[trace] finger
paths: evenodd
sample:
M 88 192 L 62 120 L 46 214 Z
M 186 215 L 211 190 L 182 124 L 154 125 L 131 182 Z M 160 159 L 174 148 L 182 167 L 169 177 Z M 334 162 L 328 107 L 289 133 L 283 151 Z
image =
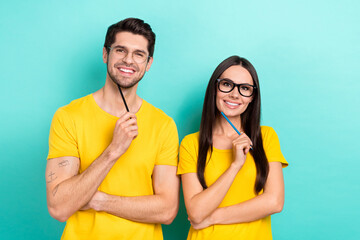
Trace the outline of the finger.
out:
M 123 122 L 130 119 L 136 119 L 136 115 L 135 114 L 130 112 L 127 112 L 118 119 L 122 122 Z
M 250 150 L 250 146 L 246 146 L 244 149 L 244 154 L 246 155 Z
M 130 126 L 137 126 L 137 120 L 135 119 L 129 119 L 123 122 L 118 121 L 117 124 L 120 128 L 125 129 L 129 127 Z

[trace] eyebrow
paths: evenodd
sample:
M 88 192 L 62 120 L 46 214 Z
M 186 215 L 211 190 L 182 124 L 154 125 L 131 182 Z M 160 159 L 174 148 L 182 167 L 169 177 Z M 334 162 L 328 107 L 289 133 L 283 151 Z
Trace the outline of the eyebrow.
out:
M 127 50 L 128 50 L 128 48 L 124 46 L 120 45 L 116 45 L 111 48 L 123 48 Z M 143 50 L 139 49 L 135 49 L 134 52 L 141 52 L 145 54 L 147 54 L 147 52 Z
M 218 78 L 221 80 L 227 80 L 232 82 L 232 83 L 236 84 L 232 79 L 226 78 Z M 256 86 L 248 83 L 241 83 L 236 85 L 245 85 Z

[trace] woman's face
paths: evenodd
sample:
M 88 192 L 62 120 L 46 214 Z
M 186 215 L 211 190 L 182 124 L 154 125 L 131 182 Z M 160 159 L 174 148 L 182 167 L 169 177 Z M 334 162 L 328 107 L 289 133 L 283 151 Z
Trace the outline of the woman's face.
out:
M 217 86 L 216 100 L 216 104 L 217 108 L 220 112 L 224 112 L 225 116 L 232 117 L 240 116 L 247 108 L 249 104 L 253 99 L 253 96 L 247 97 L 242 96 L 239 92 L 239 88 L 235 86 L 231 92 L 225 93 L 220 91 Z M 246 69 L 239 65 L 235 65 L 230 67 L 226 70 L 223 73 L 218 79 L 228 79 L 232 81 L 236 84 L 247 84 L 254 85 L 252 78 L 250 74 Z

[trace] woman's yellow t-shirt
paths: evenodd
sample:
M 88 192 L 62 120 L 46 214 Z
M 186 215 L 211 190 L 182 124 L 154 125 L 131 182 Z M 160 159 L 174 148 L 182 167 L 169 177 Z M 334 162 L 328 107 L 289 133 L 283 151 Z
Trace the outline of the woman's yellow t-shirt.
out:
M 196 230 L 191 227 L 188 236 L 188 240 L 230 239 L 263 240 L 272 239 L 270 215 L 266 217 L 252 222 L 235 224 L 221 225 L 214 225 L 200 230 Z M 252 155 L 248 152 L 245 163 L 235 178 L 231 186 L 219 207 L 224 207 L 234 205 L 251 199 L 257 196 L 254 191 L 254 187 L 256 176 L 256 167 Z M 181 143 L 179 157 L 178 174 L 193 173 L 197 172 L 198 145 L 199 134 L 198 132 L 186 136 Z M 208 155 L 204 175 L 207 185 L 210 186 L 228 169 L 232 162 L 233 149 L 222 150 L 214 148 L 210 160 Z M 288 164 L 281 152 L 278 137 L 275 131 L 270 127 L 262 126 L 261 129 L 265 153 L 269 162 L 281 162 L 285 168 Z

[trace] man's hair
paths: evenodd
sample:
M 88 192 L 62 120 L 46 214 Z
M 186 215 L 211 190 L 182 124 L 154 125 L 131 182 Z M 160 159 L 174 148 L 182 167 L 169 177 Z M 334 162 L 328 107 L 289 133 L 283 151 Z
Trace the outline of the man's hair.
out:
M 109 48 L 115 41 L 116 34 L 120 32 L 129 32 L 133 34 L 135 34 L 143 36 L 148 40 L 148 48 L 149 56 L 152 57 L 154 52 L 154 48 L 156 35 L 155 34 L 152 30 L 149 24 L 145 23 L 143 20 L 136 18 L 128 18 L 114 24 L 109 27 L 106 34 L 104 46 L 109 54 Z

